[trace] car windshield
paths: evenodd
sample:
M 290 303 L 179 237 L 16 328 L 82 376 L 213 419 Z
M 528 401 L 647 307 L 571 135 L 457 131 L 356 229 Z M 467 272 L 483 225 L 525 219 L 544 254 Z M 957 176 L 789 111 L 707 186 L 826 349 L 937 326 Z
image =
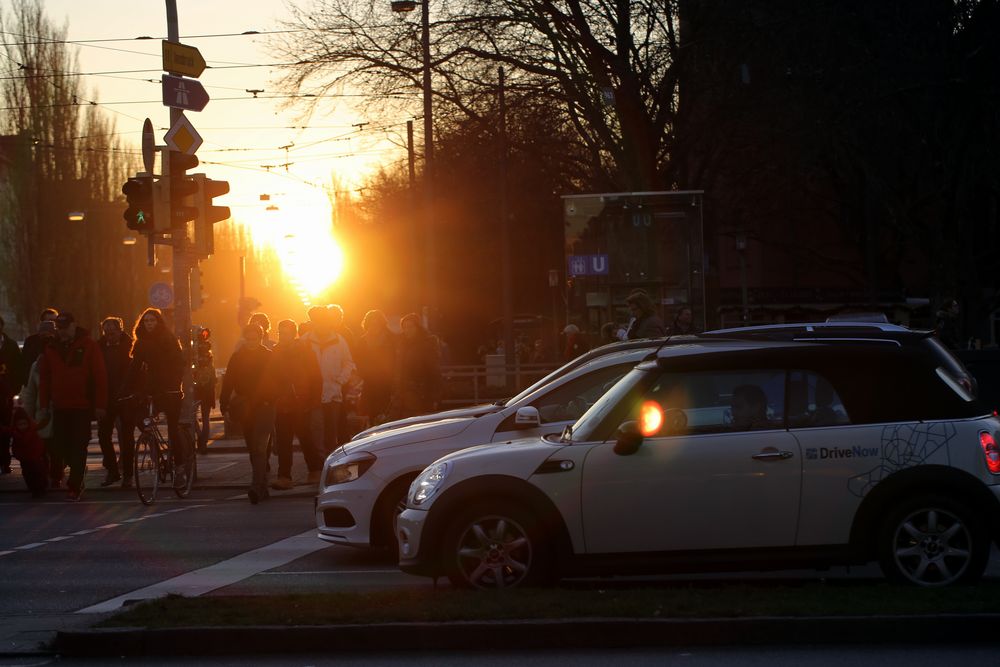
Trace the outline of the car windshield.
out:
M 607 429 L 606 422 L 620 406 L 626 406 L 630 404 L 630 396 L 638 392 L 644 391 L 649 382 L 653 380 L 658 374 L 654 366 L 646 369 L 638 368 L 632 370 L 591 406 L 562 438 L 563 441 L 588 441 L 601 440 L 607 437 L 601 433 Z

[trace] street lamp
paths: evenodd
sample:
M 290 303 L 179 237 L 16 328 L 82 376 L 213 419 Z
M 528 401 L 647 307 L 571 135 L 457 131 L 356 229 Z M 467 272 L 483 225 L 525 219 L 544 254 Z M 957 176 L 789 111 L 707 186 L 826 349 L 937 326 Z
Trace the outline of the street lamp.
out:
M 137 238 L 133 235 L 125 235 L 122 240 L 123 245 L 130 246 L 134 246 L 137 242 Z
M 81 211 L 72 211 L 67 214 L 67 218 L 69 221 L 76 222 L 84 221 L 86 217 L 85 212 Z
M 434 174 L 434 149 L 433 144 L 431 67 L 428 0 L 391 0 L 391 11 L 404 14 L 414 11 L 418 3 L 421 8 L 421 46 L 425 168 L 424 189 L 424 219 L 425 267 L 425 293 L 429 312 L 433 313 L 436 296 L 435 288 L 436 284 L 435 277 L 436 262 L 435 241 L 433 232 Z

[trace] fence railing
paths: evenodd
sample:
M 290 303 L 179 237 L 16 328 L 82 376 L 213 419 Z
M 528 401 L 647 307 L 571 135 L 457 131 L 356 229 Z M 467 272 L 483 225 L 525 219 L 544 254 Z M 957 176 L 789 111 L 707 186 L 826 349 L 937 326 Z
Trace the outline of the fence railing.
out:
M 502 364 L 458 365 L 443 365 L 441 369 L 443 378 L 442 407 L 458 407 L 488 402 L 511 397 L 548 374 L 559 366 L 544 363 L 540 364 L 518 364 L 509 367 Z

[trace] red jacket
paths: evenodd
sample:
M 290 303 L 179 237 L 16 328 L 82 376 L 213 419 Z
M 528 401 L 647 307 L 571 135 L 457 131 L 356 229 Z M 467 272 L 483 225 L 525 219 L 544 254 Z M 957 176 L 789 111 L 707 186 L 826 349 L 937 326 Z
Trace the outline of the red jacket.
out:
M 40 357 L 40 380 L 39 384 L 40 406 L 58 409 L 106 409 L 108 392 L 107 379 L 102 353 L 99 346 L 89 335 L 88 330 L 78 327 L 74 338 L 67 343 L 57 340 L 45 348 Z

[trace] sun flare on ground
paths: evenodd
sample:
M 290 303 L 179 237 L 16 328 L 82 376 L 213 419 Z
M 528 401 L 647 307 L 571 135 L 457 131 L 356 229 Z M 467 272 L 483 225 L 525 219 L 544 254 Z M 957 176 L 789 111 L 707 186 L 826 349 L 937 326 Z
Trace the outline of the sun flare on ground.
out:
M 263 251 L 272 251 L 277 255 L 286 278 L 298 294 L 303 304 L 308 305 L 337 281 L 344 269 L 345 259 L 343 250 L 333 235 L 329 207 L 325 202 L 310 206 L 311 202 L 297 201 L 293 203 L 275 203 L 266 206 L 263 211 L 248 215 L 245 221 L 255 246 Z

